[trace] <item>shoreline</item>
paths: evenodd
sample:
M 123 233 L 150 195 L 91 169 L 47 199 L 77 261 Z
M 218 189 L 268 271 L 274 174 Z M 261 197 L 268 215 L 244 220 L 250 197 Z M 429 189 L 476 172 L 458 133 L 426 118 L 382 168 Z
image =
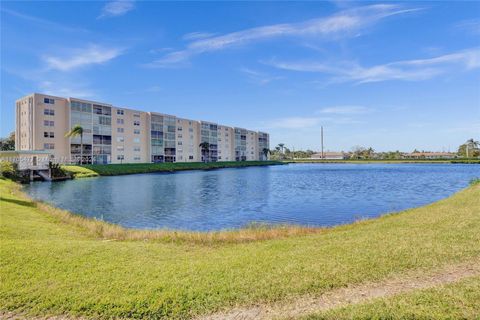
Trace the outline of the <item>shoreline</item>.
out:
M 62 223 L 83 228 L 90 231 L 92 235 L 103 240 L 124 241 L 163 241 L 204 243 L 238 243 L 276 239 L 281 239 L 287 237 L 315 234 L 351 226 L 372 222 L 388 216 L 398 215 L 408 211 L 419 209 L 449 199 L 455 195 L 480 184 L 480 179 L 473 179 L 468 186 L 457 191 L 445 198 L 418 207 L 414 207 L 398 211 L 386 212 L 376 217 L 364 218 L 348 223 L 322 227 L 318 226 L 309 226 L 290 224 L 267 224 L 252 222 L 244 227 L 207 231 L 193 231 L 178 229 L 142 229 L 125 227 L 119 224 L 88 217 L 68 210 L 59 208 L 40 200 L 35 200 L 22 190 L 21 184 L 11 181 L 14 185 L 11 190 L 20 197 L 28 200 L 36 207 L 48 214 L 59 219 Z
M 206 171 L 230 168 L 239 168 L 297 164 L 480 164 L 480 160 L 398 160 L 307 160 L 295 159 L 297 160 L 253 161 L 230 162 L 190 163 L 155 163 L 125 164 L 85 165 L 63 165 L 62 169 L 72 176 L 73 179 L 91 177 L 154 173 L 173 173 L 179 171 Z
M 202 162 L 183 163 L 185 162 L 169 163 L 141 163 L 137 164 L 133 163 L 125 164 L 110 164 L 100 165 L 96 164 L 78 165 L 63 165 L 62 168 L 64 170 L 74 178 L 79 178 L 99 176 L 110 176 L 136 174 L 153 173 L 171 173 L 179 171 L 193 171 L 200 170 L 205 171 L 229 168 L 239 168 L 263 166 L 284 165 L 289 164 L 279 161 L 239 161 L 237 162 L 210 162 L 206 163 Z
M 304 163 L 327 164 L 337 163 L 340 164 L 344 163 L 347 164 L 376 164 L 374 163 L 383 164 L 480 164 L 480 159 L 431 159 L 419 160 L 421 159 L 413 160 L 402 160 L 373 160 L 375 159 L 367 160 L 347 160 L 349 159 L 341 160 L 332 160 L 300 159 L 296 159 L 292 160 L 285 160 L 282 162 L 289 163 Z

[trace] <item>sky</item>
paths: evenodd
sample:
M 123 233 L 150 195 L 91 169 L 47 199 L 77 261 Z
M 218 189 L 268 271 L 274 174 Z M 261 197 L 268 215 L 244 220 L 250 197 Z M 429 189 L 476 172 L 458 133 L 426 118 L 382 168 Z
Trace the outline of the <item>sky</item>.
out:
M 15 129 L 15 100 L 32 92 L 94 100 L 128 108 L 172 114 L 181 117 L 269 132 L 271 147 L 281 142 L 291 149 L 320 150 L 320 127 L 324 126 L 325 150 L 348 151 L 356 146 L 371 147 L 378 151 L 402 150 L 454 151 L 469 138 L 480 139 L 480 2 L 471 1 L 405 2 L 342 2 L 163 2 L 126 1 L 0 2 L 1 25 L 1 137 Z

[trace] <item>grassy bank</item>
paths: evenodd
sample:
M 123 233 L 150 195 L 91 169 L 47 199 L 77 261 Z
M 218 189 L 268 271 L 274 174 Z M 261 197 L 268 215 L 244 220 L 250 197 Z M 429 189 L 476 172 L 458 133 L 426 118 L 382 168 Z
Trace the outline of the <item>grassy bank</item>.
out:
M 286 160 L 283 162 L 290 163 L 350 163 L 354 164 L 375 163 L 399 164 L 406 163 L 418 164 L 419 163 L 441 163 L 474 164 L 480 164 L 480 159 L 468 158 L 470 159 L 402 159 L 380 160 L 375 159 L 363 160 L 331 160 L 309 159 L 302 159 Z
M 240 161 L 238 162 L 213 162 L 205 163 L 201 162 L 189 163 L 151 163 L 129 164 L 88 165 L 78 166 L 63 166 L 64 170 L 71 173 L 75 178 L 79 178 L 87 176 L 104 175 L 102 176 L 131 174 L 146 173 L 161 172 L 169 172 L 187 170 L 207 170 L 225 168 L 237 168 L 254 166 L 280 165 L 284 163 L 277 161 Z
M 480 256 L 480 185 L 476 184 L 448 199 L 423 207 L 371 220 L 324 230 L 315 233 L 289 236 L 283 238 L 249 242 L 240 241 L 174 241 L 168 238 L 159 238 L 154 241 L 117 240 L 117 234 L 94 232 L 80 219 L 76 223 L 55 214 L 48 207 L 26 200 L 14 192 L 16 185 L 9 181 L 0 180 L 1 201 L 0 250 L 0 309 L 33 314 L 65 314 L 95 318 L 127 317 L 132 318 L 186 318 L 233 306 L 275 301 L 304 294 L 319 294 L 328 290 L 365 281 L 373 281 L 412 270 L 424 270 L 452 263 L 466 261 Z M 98 222 L 97 229 L 107 228 L 105 223 Z

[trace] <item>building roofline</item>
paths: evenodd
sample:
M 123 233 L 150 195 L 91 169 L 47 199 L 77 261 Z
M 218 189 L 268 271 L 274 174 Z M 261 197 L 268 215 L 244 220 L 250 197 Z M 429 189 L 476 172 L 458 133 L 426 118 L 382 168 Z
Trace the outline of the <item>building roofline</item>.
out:
M 0 155 L 2 155 L 7 154 L 5 155 L 12 154 L 52 154 L 51 152 L 43 150 L 11 150 L 7 151 L 0 151 Z
M 206 123 L 224 127 L 232 128 L 233 130 L 238 129 L 245 130 L 248 132 L 253 132 L 267 134 L 269 135 L 269 133 L 256 130 L 252 130 L 244 128 L 220 124 L 218 122 L 214 122 L 203 120 L 199 120 L 187 119 L 164 113 L 152 111 L 145 111 L 137 110 L 126 107 L 119 107 L 112 104 L 103 102 L 73 97 L 67 97 L 69 98 L 62 97 L 46 94 L 35 92 L 33 92 L 22 97 L 16 100 L 16 102 L 30 96 L 39 95 L 47 96 L 52 98 L 66 100 L 70 102 L 72 99 L 84 102 L 103 105 L 118 109 L 128 110 L 133 112 L 146 113 L 150 115 L 157 115 L 170 117 L 182 120 L 193 121 L 200 123 Z

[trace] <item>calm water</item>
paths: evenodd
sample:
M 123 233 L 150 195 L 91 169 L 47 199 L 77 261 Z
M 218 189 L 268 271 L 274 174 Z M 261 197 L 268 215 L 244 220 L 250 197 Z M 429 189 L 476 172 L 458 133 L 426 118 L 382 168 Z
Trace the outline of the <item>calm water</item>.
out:
M 480 165 L 428 164 L 292 164 L 283 166 L 257 167 L 208 171 L 193 171 L 173 173 L 145 174 L 83 179 L 52 183 L 38 182 L 26 187 L 26 192 L 36 199 L 40 199 L 59 207 L 88 216 L 120 224 L 127 227 L 144 228 L 160 228 L 198 230 L 213 230 L 240 227 L 252 222 L 297 224 L 323 226 L 347 223 L 366 217 L 375 217 L 388 212 L 424 205 L 446 197 L 467 186 L 470 180 L 480 176 Z

